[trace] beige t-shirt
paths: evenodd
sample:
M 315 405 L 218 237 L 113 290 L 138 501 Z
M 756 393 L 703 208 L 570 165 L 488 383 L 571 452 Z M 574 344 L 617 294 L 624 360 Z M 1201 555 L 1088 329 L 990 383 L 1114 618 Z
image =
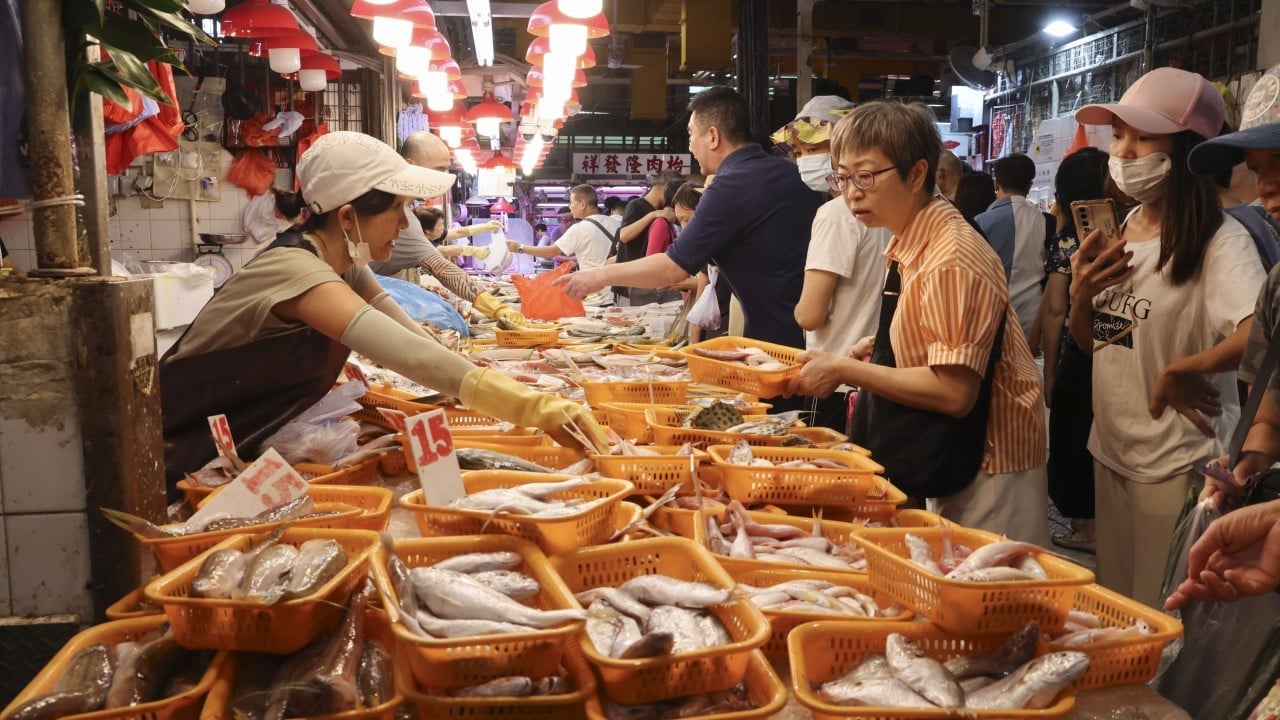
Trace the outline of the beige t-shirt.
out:
M 182 339 L 174 358 L 186 357 L 238 346 L 300 329 L 305 323 L 280 318 L 271 311 L 276 304 L 299 296 L 317 285 L 331 282 L 345 282 L 360 296 L 377 281 L 369 268 L 353 266 L 340 277 L 323 259 L 304 248 L 281 247 L 264 251 L 233 275 L 205 306 Z M 313 237 L 304 234 L 304 239 L 319 247 Z

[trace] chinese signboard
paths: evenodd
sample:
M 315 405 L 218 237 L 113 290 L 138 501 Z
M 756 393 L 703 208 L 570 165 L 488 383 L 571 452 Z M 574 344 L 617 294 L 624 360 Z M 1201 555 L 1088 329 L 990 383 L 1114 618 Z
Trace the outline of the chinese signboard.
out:
M 691 156 L 686 154 L 635 153 L 627 152 L 599 152 L 595 153 L 573 153 L 573 171 L 578 174 L 597 177 L 614 176 L 630 176 L 656 174 L 665 170 L 673 170 L 683 174 L 691 171 Z

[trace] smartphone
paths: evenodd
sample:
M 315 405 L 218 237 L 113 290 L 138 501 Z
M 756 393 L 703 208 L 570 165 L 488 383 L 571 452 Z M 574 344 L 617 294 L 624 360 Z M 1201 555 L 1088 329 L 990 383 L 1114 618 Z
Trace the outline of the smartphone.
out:
M 1072 217 L 1075 223 L 1078 240 L 1083 241 L 1091 231 L 1101 229 L 1105 248 L 1120 240 L 1119 224 L 1114 201 L 1110 199 L 1097 199 L 1076 201 L 1072 202 L 1070 208 Z
M 1196 468 L 1200 473 L 1233 487 L 1238 487 L 1240 486 L 1233 473 L 1214 460 Z

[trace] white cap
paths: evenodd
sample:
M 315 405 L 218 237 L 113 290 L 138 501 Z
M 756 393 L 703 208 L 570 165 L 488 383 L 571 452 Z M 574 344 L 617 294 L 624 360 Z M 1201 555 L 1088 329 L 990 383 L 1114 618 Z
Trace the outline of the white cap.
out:
M 322 135 L 304 153 L 296 166 L 303 199 L 311 211 L 317 213 L 329 212 L 375 189 L 396 195 L 417 198 L 437 197 L 450 189 L 456 180 L 455 175 L 410 164 L 385 143 L 371 136 L 356 132 L 338 131 Z

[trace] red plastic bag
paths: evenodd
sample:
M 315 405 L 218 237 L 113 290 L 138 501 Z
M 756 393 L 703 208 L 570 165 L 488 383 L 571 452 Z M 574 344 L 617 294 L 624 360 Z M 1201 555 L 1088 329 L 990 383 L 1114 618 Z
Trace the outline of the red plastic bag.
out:
M 276 163 L 267 152 L 256 149 L 246 149 L 240 151 L 235 157 L 228 171 L 226 180 L 231 183 L 244 189 L 251 195 L 255 196 L 265 194 L 275 181 Z
M 570 297 L 558 286 L 553 284 L 556 279 L 567 274 L 575 267 L 575 263 L 565 263 L 551 271 L 537 276 L 531 279 L 518 275 L 510 276 L 521 299 L 521 312 L 527 318 L 535 320 L 552 321 L 566 317 L 581 317 L 585 315 L 584 307 L 581 302 Z

